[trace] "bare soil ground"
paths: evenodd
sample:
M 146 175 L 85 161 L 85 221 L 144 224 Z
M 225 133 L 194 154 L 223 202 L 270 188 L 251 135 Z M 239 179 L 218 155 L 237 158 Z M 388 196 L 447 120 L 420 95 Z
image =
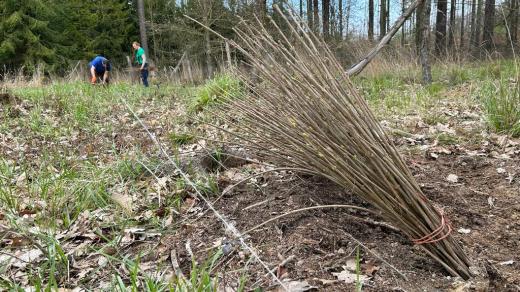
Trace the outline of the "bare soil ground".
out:
M 443 208 L 451 220 L 456 238 L 460 240 L 471 258 L 484 269 L 483 279 L 471 281 L 465 283 L 449 276 L 442 267 L 430 258 L 402 234 L 388 228 L 353 219 L 345 214 L 377 220 L 382 220 L 362 212 L 354 212 L 344 209 L 327 209 L 307 211 L 288 216 L 253 231 L 248 240 L 257 250 L 262 259 L 272 267 L 294 256 L 294 260 L 277 270 L 279 276 L 289 279 L 304 280 L 321 291 L 349 291 L 354 289 L 354 284 L 347 284 L 337 280 L 333 273 L 341 272 L 348 261 L 355 257 L 357 248 L 361 241 L 361 274 L 371 278 L 363 284 L 364 291 L 439 291 L 464 289 L 498 291 L 518 291 L 520 287 L 518 245 L 520 233 L 520 225 L 517 221 L 520 213 L 518 180 L 508 180 L 506 175 L 520 173 L 519 158 L 504 160 L 479 156 L 469 157 L 464 155 L 452 154 L 432 160 L 420 155 L 407 157 L 407 162 L 428 198 Z M 292 175 L 267 175 L 259 178 L 259 183 L 265 186 L 260 189 L 249 186 L 238 188 L 218 201 L 216 207 L 238 226 L 238 230 L 246 230 L 277 215 L 296 209 L 317 205 L 344 204 L 369 207 L 354 195 L 321 178 Z M 203 254 L 210 246 L 224 241 L 222 225 L 212 214 L 207 213 L 196 220 L 185 224 L 171 242 L 182 247 L 188 241 Z M 245 264 L 238 244 L 234 243 L 235 252 L 230 252 L 220 269 L 234 271 Z M 268 284 L 271 280 L 258 265 L 251 273 Z M 456 183 L 445 181 L 449 174 L 456 174 L 460 180 Z M 507 174 L 496 172 L 500 168 L 507 169 Z M 223 180 L 223 188 L 228 184 Z

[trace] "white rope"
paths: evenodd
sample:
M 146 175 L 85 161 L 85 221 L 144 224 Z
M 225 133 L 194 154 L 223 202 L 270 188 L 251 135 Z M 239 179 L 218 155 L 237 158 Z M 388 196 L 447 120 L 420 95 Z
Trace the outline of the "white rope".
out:
M 271 270 L 260 258 L 253 248 L 248 245 L 245 241 L 242 235 L 234 225 L 226 220 L 214 207 L 209 200 L 206 199 L 197 188 L 196 186 L 190 179 L 167 153 L 159 142 L 154 134 L 150 132 L 149 128 L 144 123 L 128 104 L 125 98 L 122 95 L 120 98 L 123 103 L 141 125 L 155 144 L 156 144 L 161 152 L 176 169 L 180 173 L 183 178 L 195 191 L 198 197 L 205 202 L 208 207 L 215 215 L 224 225 L 228 231 L 229 231 L 238 239 L 240 244 L 254 257 L 273 278 L 277 282 L 281 285 L 285 291 L 289 291 L 287 287 L 284 284 Z

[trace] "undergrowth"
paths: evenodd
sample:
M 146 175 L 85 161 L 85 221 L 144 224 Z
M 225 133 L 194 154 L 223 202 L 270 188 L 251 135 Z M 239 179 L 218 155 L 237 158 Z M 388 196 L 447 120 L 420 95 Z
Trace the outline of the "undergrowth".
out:
M 495 82 L 490 82 L 484 86 L 481 91 L 481 96 L 488 122 L 492 129 L 499 133 L 504 133 L 516 137 L 520 136 L 520 86 L 517 81 L 507 80 L 502 79 Z
M 212 79 L 207 81 L 204 85 L 195 90 L 195 96 L 191 102 L 190 106 L 190 110 L 194 112 L 200 111 L 207 107 L 218 104 L 230 98 L 236 98 L 243 94 L 244 90 L 238 79 L 229 74 L 223 74 L 217 76 Z

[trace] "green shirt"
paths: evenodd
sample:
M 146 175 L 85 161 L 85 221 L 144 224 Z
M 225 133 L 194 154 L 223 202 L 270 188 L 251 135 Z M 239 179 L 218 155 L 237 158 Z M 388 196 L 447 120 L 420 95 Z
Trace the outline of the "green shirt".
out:
M 139 65 L 142 65 L 143 63 L 143 57 L 142 57 L 145 53 L 143 48 L 141 46 L 136 52 L 136 60 Z

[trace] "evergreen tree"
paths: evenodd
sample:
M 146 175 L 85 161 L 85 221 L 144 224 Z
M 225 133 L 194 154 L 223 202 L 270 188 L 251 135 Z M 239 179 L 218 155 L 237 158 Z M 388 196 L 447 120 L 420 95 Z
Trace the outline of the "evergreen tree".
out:
M 29 73 L 33 71 L 38 64 L 44 64 L 52 66 L 56 65 L 56 53 L 53 47 L 53 40 L 55 33 L 49 28 L 49 20 L 53 18 L 54 14 L 41 0 L 1 0 L 0 5 L 0 63 L 4 64 L 8 70 L 13 70 L 24 66 L 26 72 Z

